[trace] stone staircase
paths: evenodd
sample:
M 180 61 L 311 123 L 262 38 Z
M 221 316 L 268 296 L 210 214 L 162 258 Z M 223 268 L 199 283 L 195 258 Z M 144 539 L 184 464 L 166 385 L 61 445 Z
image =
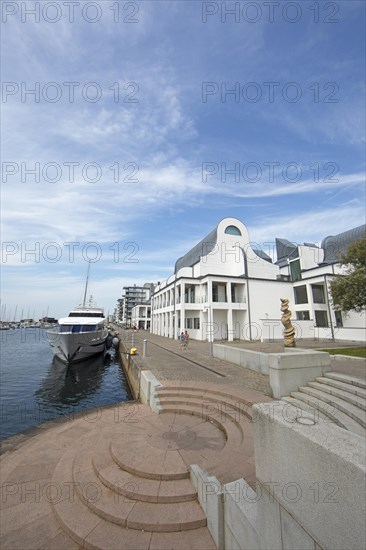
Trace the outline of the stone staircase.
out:
M 188 457 L 203 437 L 218 439 L 217 448 L 224 446 L 224 437 L 216 437 L 217 428 L 206 421 L 201 422 L 191 415 L 157 414 L 145 412 L 141 415 L 137 415 L 133 423 L 115 427 L 113 437 L 100 434 L 89 449 L 71 450 L 65 453 L 56 466 L 52 479 L 54 486 L 62 489 L 61 494 L 52 503 L 52 508 L 58 522 L 66 533 L 81 547 L 91 549 L 119 549 L 160 550 L 165 548 L 216 549 L 215 545 L 206 526 L 206 517 L 197 500 L 197 494 L 190 480 L 189 465 L 182 454 L 186 448 Z
M 281 399 L 300 409 L 311 413 L 320 420 L 326 422 L 331 422 L 346 430 L 351 431 L 362 437 L 366 437 L 366 381 L 343 374 L 329 372 L 318 378 L 313 382 L 309 382 L 306 386 L 300 387 L 298 391 L 291 392 L 290 396 Z
M 201 453 L 186 453 L 186 458 L 190 464 L 197 464 L 210 475 L 214 476 L 222 483 L 227 483 L 243 477 L 250 486 L 255 487 L 255 476 L 254 453 L 252 426 L 252 405 L 257 402 L 272 401 L 254 391 L 239 389 L 235 391 L 224 386 L 204 384 L 200 383 L 192 384 L 182 382 L 175 385 L 172 383 L 156 390 L 155 397 L 158 412 L 165 413 L 191 415 L 196 418 L 198 422 L 203 421 L 208 422 L 224 435 L 225 443 L 221 449 L 214 446 L 214 442 L 207 441 Z

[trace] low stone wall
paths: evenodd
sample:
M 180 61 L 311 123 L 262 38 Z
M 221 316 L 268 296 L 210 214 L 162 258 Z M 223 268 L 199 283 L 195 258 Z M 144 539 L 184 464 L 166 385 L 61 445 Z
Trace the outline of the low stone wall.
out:
M 366 545 L 365 516 L 365 450 L 363 438 L 333 425 L 315 422 L 312 415 L 304 412 L 297 420 L 288 416 L 286 403 L 279 402 L 268 404 L 254 405 L 253 409 L 260 413 L 259 420 L 253 425 L 254 433 L 257 484 L 257 527 L 260 537 L 261 548 L 268 550 L 281 548 L 317 548 L 339 550 L 347 548 L 355 550 L 364 549 Z
M 254 351 L 251 351 L 239 348 L 221 344 L 213 344 L 213 354 L 216 358 L 236 364 L 262 374 L 269 375 L 268 354 Z
M 323 352 L 302 350 L 296 349 L 289 349 L 284 353 L 268 354 L 269 377 L 272 396 L 276 398 L 280 398 L 288 395 L 293 391 L 297 391 L 299 387 L 305 385 L 310 381 L 322 376 L 331 370 L 329 353 Z
M 137 354 L 131 356 L 129 352 L 131 348 L 126 348 L 121 340 L 119 347 L 119 356 L 125 373 L 132 392 L 135 399 L 139 399 L 140 395 L 140 380 L 141 372 L 144 368 L 143 363 L 141 357 Z
M 140 383 L 140 401 L 144 404 L 149 405 L 154 412 L 158 412 L 158 400 L 155 396 L 155 389 L 159 387 L 163 387 L 159 381 L 150 370 L 144 370 L 141 372 Z
M 303 411 L 300 416 L 289 414 L 288 403 L 278 402 L 253 405 L 253 413 L 257 420 L 253 423 L 255 447 L 256 492 L 242 479 L 223 485 L 196 465 L 191 465 L 191 480 L 197 491 L 199 501 L 207 517 L 207 525 L 216 544 L 220 550 L 330 550 L 362 550 L 366 547 L 365 508 L 365 478 L 364 439 L 337 426 L 315 421 L 313 415 Z
M 213 353 L 214 357 L 227 361 L 265 375 L 269 375 L 269 383 L 271 390 L 271 395 L 276 398 L 280 398 L 286 396 L 292 391 L 296 391 L 301 386 L 331 370 L 330 363 L 330 357 L 328 353 L 296 348 L 288 348 L 282 353 L 265 353 L 238 348 L 220 344 L 213 344 Z

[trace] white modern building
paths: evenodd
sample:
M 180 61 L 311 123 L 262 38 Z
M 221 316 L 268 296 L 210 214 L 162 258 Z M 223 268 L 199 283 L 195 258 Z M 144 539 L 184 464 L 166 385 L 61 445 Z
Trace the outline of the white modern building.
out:
M 142 286 L 138 286 L 136 285 L 123 287 L 124 293 L 122 298 L 118 299 L 116 311 L 117 311 L 117 321 L 121 324 L 130 327 L 134 325 L 139 326 L 133 319 L 134 315 L 136 318 L 136 312 L 133 313 L 133 308 L 138 305 L 142 304 L 149 305 L 151 296 L 154 289 L 154 283 L 146 283 Z
M 365 225 L 335 236 L 324 239 L 320 247 L 307 243 L 299 246 L 284 239 L 276 239 L 277 260 L 274 264 L 269 254 L 250 242 L 248 230 L 242 222 L 234 218 L 224 218 L 213 231 L 176 262 L 174 274 L 156 286 L 152 299 L 152 316 L 151 331 L 155 334 L 176 339 L 181 331 L 188 330 L 191 338 L 202 340 L 270 340 L 282 337 L 280 298 L 288 298 L 297 337 L 342 339 L 364 341 L 365 315 L 354 312 L 347 315 L 333 309 L 330 301 L 329 282 L 341 270 L 337 262 L 340 254 L 352 243 L 365 235 Z
M 132 308 L 132 322 L 131 324 L 139 329 L 150 330 L 151 322 L 151 305 L 150 300 L 148 303 L 142 304 L 137 305 Z

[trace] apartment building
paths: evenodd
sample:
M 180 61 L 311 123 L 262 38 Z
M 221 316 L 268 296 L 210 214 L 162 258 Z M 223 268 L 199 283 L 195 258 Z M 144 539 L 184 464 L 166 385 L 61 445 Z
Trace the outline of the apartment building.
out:
M 332 307 L 329 283 L 336 274 L 341 272 L 338 264 L 339 254 L 345 251 L 349 245 L 366 234 L 364 225 L 333 237 L 326 237 L 319 247 L 312 243 L 296 244 L 284 239 L 277 239 L 273 242 L 276 257 L 275 262 L 269 250 L 264 250 L 250 241 L 248 229 L 239 219 L 225 217 L 208 235 L 176 262 L 174 273 L 156 286 L 152 298 L 152 314 L 151 331 L 155 334 L 176 339 L 181 331 L 188 330 L 191 337 L 200 340 L 270 340 L 282 337 L 280 298 L 288 298 L 298 338 L 331 338 L 364 340 L 365 316 L 354 312 L 346 315 Z

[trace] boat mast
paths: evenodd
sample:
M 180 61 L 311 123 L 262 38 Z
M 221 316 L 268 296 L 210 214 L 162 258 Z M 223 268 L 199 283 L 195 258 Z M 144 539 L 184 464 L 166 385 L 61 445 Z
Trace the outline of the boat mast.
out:
M 87 276 L 86 281 L 84 293 L 83 303 L 83 307 L 86 307 L 86 301 L 88 286 L 89 278 L 90 266 L 90 262 L 89 260 L 88 265 Z

